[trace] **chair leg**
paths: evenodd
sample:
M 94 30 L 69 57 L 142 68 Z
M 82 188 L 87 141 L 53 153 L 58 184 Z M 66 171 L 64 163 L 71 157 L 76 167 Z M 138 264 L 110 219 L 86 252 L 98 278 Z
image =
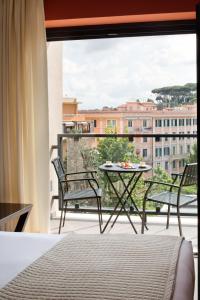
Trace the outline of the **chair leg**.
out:
M 66 215 L 67 207 L 67 202 L 66 202 L 64 215 L 63 222 L 63 228 L 65 224 Z
M 101 199 L 99 199 L 99 203 L 100 213 L 101 221 L 101 225 L 103 225 L 103 221 L 102 212 Z
M 63 212 L 63 208 L 62 210 L 60 219 L 59 230 L 58 232 L 60 235 L 62 222 Z
M 166 229 L 170 228 L 169 227 L 169 222 L 170 214 L 170 210 L 171 206 L 169 204 L 168 207 L 168 213 L 167 218 Z
M 180 236 L 182 236 L 182 229 L 180 215 L 180 210 L 178 206 L 177 207 L 177 211 L 178 223 Z
M 146 198 L 144 198 L 143 205 L 142 221 L 141 232 L 143 235 L 144 233 L 144 227 L 146 223 L 146 215 L 145 211 L 146 205 Z
M 98 214 L 99 224 L 100 234 L 102 234 L 102 230 L 101 226 L 102 220 L 100 207 L 101 207 L 100 203 L 101 199 L 100 201 L 98 197 L 97 200 L 97 204 Z

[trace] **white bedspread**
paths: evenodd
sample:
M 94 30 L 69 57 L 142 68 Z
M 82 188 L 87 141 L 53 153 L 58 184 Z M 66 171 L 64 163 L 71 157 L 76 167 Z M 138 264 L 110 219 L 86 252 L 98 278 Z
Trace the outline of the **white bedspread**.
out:
M 10 232 L 0 232 L 0 288 L 1 288 L 16 276 L 20 272 L 56 244 L 59 240 L 63 238 L 63 235 L 39 234 L 22 233 Z

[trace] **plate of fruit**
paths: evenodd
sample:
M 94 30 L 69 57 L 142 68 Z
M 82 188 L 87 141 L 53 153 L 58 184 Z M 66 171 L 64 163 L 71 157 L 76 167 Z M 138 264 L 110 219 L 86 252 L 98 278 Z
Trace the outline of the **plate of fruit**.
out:
M 122 162 L 118 164 L 120 165 L 119 166 L 122 168 L 127 169 L 131 169 L 135 168 L 133 164 L 130 162 Z

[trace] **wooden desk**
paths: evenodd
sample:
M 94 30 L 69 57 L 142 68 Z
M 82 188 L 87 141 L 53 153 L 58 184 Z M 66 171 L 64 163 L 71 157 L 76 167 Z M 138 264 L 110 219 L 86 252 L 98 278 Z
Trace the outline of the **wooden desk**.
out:
M 32 204 L 28 204 L 10 203 L 0 203 L 0 229 L 1 227 L 1 226 L 6 224 L 13 220 L 18 218 L 18 220 L 16 226 L 14 230 L 15 232 L 19 232 L 23 231 L 28 218 L 30 212 L 32 208 Z

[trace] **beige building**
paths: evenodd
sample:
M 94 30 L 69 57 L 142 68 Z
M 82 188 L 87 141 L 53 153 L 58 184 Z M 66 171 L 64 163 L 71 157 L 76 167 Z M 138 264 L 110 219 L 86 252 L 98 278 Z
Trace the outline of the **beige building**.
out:
M 88 132 L 95 133 L 105 133 L 107 128 L 112 128 L 116 133 L 145 134 L 190 134 L 197 133 L 197 109 L 196 104 L 172 108 L 166 108 L 162 110 L 157 110 L 156 104 L 150 100 L 146 102 L 128 102 L 115 108 L 103 107 L 103 109 L 85 110 L 78 110 L 76 105 L 76 112 L 74 115 L 70 114 L 66 108 L 67 102 L 67 98 L 63 104 L 63 123 L 71 122 L 71 124 L 78 122 L 86 122 L 88 125 Z M 154 168 L 159 165 L 161 166 L 170 173 L 176 171 L 182 171 L 187 157 L 190 152 L 192 144 L 196 141 L 192 138 L 171 138 L 167 137 L 159 138 L 135 137 L 133 141 L 136 149 L 136 154 L 143 158 L 146 162 L 152 164 Z

